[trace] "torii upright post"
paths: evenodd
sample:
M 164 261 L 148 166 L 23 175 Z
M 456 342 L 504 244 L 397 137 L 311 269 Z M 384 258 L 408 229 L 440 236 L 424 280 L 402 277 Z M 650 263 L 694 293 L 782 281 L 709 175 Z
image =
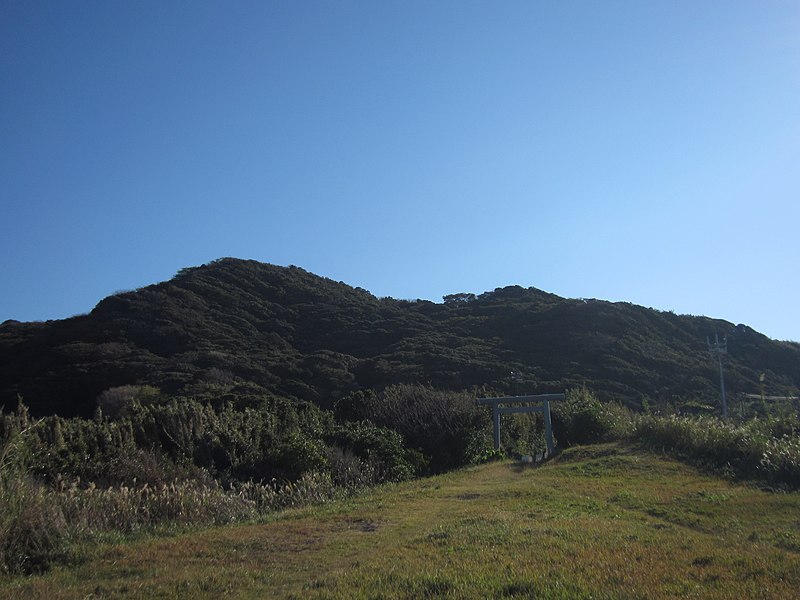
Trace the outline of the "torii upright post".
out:
M 565 394 L 550 394 L 488 398 L 477 398 L 477 405 L 492 405 L 494 432 L 494 444 L 495 450 L 500 450 L 500 414 L 539 412 L 543 412 L 548 457 L 554 453 L 554 443 L 552 431 L 552 424 L 550 410 L 550 401 L 565 400 Z M 515 406 L 500 406 L 502 405 L 517 405 Z

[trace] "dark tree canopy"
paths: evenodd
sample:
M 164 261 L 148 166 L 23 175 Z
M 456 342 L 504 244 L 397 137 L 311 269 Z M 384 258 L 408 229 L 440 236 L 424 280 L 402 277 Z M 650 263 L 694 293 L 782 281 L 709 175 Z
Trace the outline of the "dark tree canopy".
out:
M 172 280 L 104 298 L 89 315 L 42 323 L 5 322 L 0 327 L 0 406 L 14 407 L 20 394 L 35 414 L 91 415 L 102 392 L 123 386 L 148 385 L 165 394 L 198 397 L 236 386 L 247 386 L 285 398 L 309 401 L 328 409 L 353 392 L 407 383 L 429 384 L 440 389 L 462 390 L 483 387 L 505 392 L 549 392 L 586 384 L 604 400 L 617 400 L 634 407 L 646 402 L 696 400 L 716 402 L 718 373 L 704 342 L 713 333 L 728 336 L 727 384 L 732 393 L 759 393 L 759 376 L 764 372 L 768 394 L 794 395 L 800 385 L 800 344 L 772 340 L 748 327 L 706 317 L 682 316 L 624 303 L 562 298 L 536 289 L 511 286 L 480 294 L 461 293 L 445 296 L 443 304 L 376 298 L 365 290 L 317 276 L 297 267 L 282 267 L 227 257 L 204 266 L 182 269 Z

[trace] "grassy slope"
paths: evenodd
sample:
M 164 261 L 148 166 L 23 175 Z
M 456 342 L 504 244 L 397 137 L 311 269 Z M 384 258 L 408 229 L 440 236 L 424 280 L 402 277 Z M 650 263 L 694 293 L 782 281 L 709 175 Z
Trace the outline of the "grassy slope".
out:
M 284 513 L 271 523 L 213 529 L 174 537 L 151 538 L 88 550 L 85 563 L 39 577 L 0 581 L 0 598 L 179 597 L 411 598 L 431 597 L 488 598 L 797 598 L 800 594 L 800 494 L 771 493 L 702 475 L 681 463 L 614 445 L 574 448 L 540 468 L 523 468 L 511 463 L 486 465 L 420 481 L 378 489 L 353 500 Z

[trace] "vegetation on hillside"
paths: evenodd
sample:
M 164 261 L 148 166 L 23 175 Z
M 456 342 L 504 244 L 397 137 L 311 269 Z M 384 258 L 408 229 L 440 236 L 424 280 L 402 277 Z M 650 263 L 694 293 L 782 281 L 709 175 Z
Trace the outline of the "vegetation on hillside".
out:
M 553 426 L 559 448 L 611 440 L 626 440 L 738 478 L 758 480 L 775 488 L 800 489 L 800 441 L 795 403 L 783 402 L 779 412 L 766 401 L 771 396 L 796 395 L 800 374 L 800 345 L 771 341 L 748 328 L 697 317 L 680 317 L 625 304 L 565 299 L 533 289 L 511 287 L 480 295 L 452 294 L 441 304 L 375 298 L 366 292 L 299 270 L 225 258 L 207 266 L 183 270 L 172 281 L 106 298 L 88 315 L 51 323 L 0 325 L 0 433 L 0 569 L 29 574 L 69 560 L 76 543 L 108 534 L 256 520 L 285 507 L 325 501 L 380 484 L 436 474 L 506 455 L 541 455 L 545 449 L 542 415 L 504 415 L 500 451 L 493 450 L 490 408 L 476 405 L 476 396 L 568 390 L 565 401 L 553 403 Z M 728 333 L 731 355 L 725 371 L 729 389 L 761 394 L 733 407 L 739 423 L 723 423 L 712 416 L 717 374 L 703 347 L 704 335 L 714 329 Z
M 0 326 L 0 404 L 13 409 L 20 394 L 35 415 L 92 416 L 99 396 L 110 389 L 130 385 L 150 385 L 167 395 L 188 397 L 219 396 L 243 384 L 257 389 L 257 393 L 310 402 L 327 409 L 354 391 L 379 391 L 396 384 L 428 384 L 437 389 L 538 393 L 558 391 L 585 384 L 597 392 L 604 401 L 615 401 L 633 408 L 652 406 L 717 405 L 718 372 L 705 347 L 706 336 L 727 335 L 726 383 L 733 395 L 745 393 L 795 397 L 800 387 L 800 344 L 771 340 L 747 327 L 713 319 L 675 315 L 624 303 L 566 299 L 532 288 L 512 286 L 481 294 L 451 294 L 441 303 L 376 298 L 364 290 L 314 275 L 296 267 L 281 267 L 250 261 L 223 259 L 201 267 L 183 269 L 173 280 L 103 299 L 90 314 L 48 323 L 7 322 Z
M 477 406 L 469 394 L 437 391 L 427 386 L 398 385 L 379 393 L 355 393 L 328 412 L 312 404 L 246 394 L 215 403 L 183 398 L 162 398 L 151 389 L 125 390 L 115 395 L 113 417 L 99 409 L 93 419 L 59 417 L 33 418 L 23 404 L 0 419 L 0 567 L 11 572 L 39 572 L 68 559 L 75 541 L 107 532 L 132 532 L 162 527 L 208 525 L 253 520 L 287 507 L 329 500 L 385 482 L 395 482 L 494 459 L 489 409 Z M 574 388 L 553 410 L 554 433 L 560 448 L 611 440 L 628 440 L 737 478 L 756 479 L 782 489 L 800 488 L 800 421 L 796 418 L 757 420 L 735 426 L 709 417 L 683 417 L 636 414 L 619 405 L 602 403 L 587 388 Z M 541 416 L 510 415 L 503 418 L 502 443 L 505 452 L 535 454 L 544 450 Z

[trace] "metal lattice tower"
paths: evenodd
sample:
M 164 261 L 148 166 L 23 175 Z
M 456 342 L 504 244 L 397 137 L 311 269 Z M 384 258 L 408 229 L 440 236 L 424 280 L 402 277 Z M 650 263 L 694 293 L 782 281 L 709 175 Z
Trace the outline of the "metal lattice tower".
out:
M 720 375 L 720 382 L 723 418 L 724 419 L 728 419 L 728 411 L 724 380 L 724 375 L 722 359 L 722 355 L 727 353 L 727 338 L 723 336 L 723 340 L 720 342 L 718 334 L 715 334 L 715 343 L 710 342 L 710 340 L 707 336 L 707 343 L 709 351 L 712 355 L 716 355 L 719 367 Z

